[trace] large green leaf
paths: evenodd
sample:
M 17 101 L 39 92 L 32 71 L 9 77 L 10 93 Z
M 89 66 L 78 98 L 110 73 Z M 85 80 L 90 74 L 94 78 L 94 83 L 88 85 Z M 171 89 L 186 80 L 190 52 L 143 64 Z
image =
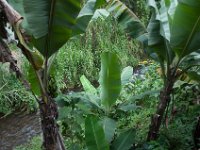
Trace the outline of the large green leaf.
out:
M 152 9 L 153 9 L 155 16 L 155 20 L 159 21 L 160 27 L 159 34 L 163 36 L 165 39 L 169 41 L 170 39 L 170 29 L 169 25 L 168 12 L 165 2 L 165 0 L 161 0 L 159 4 L 154 0 L 148 0 L 148 6 Z
M 135 135 L 135 130 L 131 129 L 129 130 L 124 132 L 120 134 L 114 142 L 113 141 L 112 148 L 114 150 L 129 150 L 134 143 Z
M 133 38 L 140 38 L 141 35 L 142 37 L 145 32 L 146 34 L 146 29 L 145 27 L 134 13 L 124 4 L 118 0 L 114 0 L 108 7 L 108 11 L 112 13 L 119 23 L 123 30 L 124 29 L 128 35 L 129 36 Z
M 108 143 L 110 143 L 112 140 L 113 139 L 116 127 L 116 122 L 114 120 L 107 117 L 106 117 L 104 118 L 103 118 L 102 122 L 105 135 L 105 137 Z
M 48 57 L 60 48 L 71 36 L 73 27 L 76 22 L 76 18 L 80 10 L 80 6 L 81 4 L 80 0 L 58 0 L 60 1 L 52 0 L 28 0 L 30 1 L 24 0 L 23 3 L 24 10 L 26 19 L 27 19 L 28 24 L 34 39 L 34 43 L 36 47 L 44 56 L 48 56 Z
M 198 50 L 190 54 L 185 56 L 181 62 L 180 66 L 184 72 L 185 71 L 186 71 L 191 68 L 196 66 L 200 66 L 200 60 L 199 62 L 200 58 L 200 50 Z
M 169 15 L 168 13 L 168 9 L 170 8 L 169 4 L 167 4 L 165 0 L 160 0 L 162 1 L 158 2 L 154 0 L 148 0 L 148 6 L 150 7 L 152 15 L 151 14 L 151 18 L 147 28 L 149 34 L 148 35 L 148 39 L 147 52 L 150 56 L 154 53 L 155 53 L 157 57 L 153 57 L 154 59 L 159 61 L 162 65 L 164 62 L 164 61 L 168 61 L 168 63 L 172 63 L 173 60 L 175 55 L 174 54 L 169 44 L 170 39 L 171 35 L 170 30 L 170 18 L 172 18 L 173 14 Z
M 155 14 L 155 20 L 157 20 L 159 24 L 159 28 L 157 28 L 159 32 L 158 36 L 160 34 L 163 38 L 169 41 L 170 39 L 170 27 L 169 22 L 168 7 L 166 5 L 165 0 L 161 0 L 160 3 L 159 3 L 154 0 L 148 0 L 148 5 L 153 13 L 153 17 Z
M 90 116 L 87 117 L 85 121 L 85 137 L 86 143 L 88 150 L 109 150 L 109 147 L 107 142 L 106 141 L 104 131 L 102 125 L 101 123 L 100 125 L 100 119 L 99 121 L 98 117 L 90 115 Z
M 121 74 L 121 79 L 122 85 L 124 85 L 130 82 L 131 77 L 132 79 L 133 73 L 133 67 L 129 66 L 128 66 L 124 68 Z
M 171 30 L 171 37 L 170 42 L 174 50 L 178 55 L 180 57 L 182 57 L 190 53 L 199 49 L 200 47 L 200 10 L 200 1 L 198 0 L 183 0 L 179 1 L 174 13 Z
M 152 54 L 155 54 L 155 56 L 153 55 L 155 60 L 162 61 L 166 60 L 167 53 L 164 43 L 164 38 L 161 36 L 160 31 L 160 23 L 157 19 L 156 21 L 156 11 L 152 9 L 152 15 L 147 28 L 148 32 L 148 43 L 146 45 L 146 50 L 149 55 L 152 56 Z
M 97 8 L 105 3 L 105 0 L 88 0 L 82 10 L 81 7 L 81 0 L 58 0 L 60 1 L 52 0 L 19 0 L 13 1 L 15 0 L 9 0 L 10 4 L 23 15 L 24 19 L 23 23 L 23 27 L 32 37 L 32 41 L 35 47 L 45 56 L 50 57 L 54 53 L 61 47 L 73 36 L 84 32 L 88 24 L 94 13 Z
M 108 109 L 115 103 L 120 93 L 121 89 L 121 79 L 120 75 L 121 71 L 121 67 L 118 56 L 116 54 L 108 52 L 104 52 L 101 56 L 101 69 L 99 83 L 100 81 L 100 91 L 101 89 L 100 95 L 102 102 L 103 105 Z

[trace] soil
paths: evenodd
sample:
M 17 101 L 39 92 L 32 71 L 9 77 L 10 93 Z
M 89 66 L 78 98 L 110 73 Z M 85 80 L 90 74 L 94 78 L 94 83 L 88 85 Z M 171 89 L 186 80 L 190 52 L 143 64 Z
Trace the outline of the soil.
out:
M 23 144 L 29 141 L 33 136 L 40 135 L 41 133 L 40 121 L 38 112 L 30 114 L 18 113 L 14 113 L 2 119 L 0 119 L 0 150 L 11 150 L 15 147 L 19 145 Z

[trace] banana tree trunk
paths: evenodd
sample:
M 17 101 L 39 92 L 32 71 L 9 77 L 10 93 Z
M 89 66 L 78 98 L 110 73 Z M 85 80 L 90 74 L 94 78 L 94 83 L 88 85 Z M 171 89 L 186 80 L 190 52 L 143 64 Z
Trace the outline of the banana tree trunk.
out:
M 63 142 L 63 141 L 59 132 L 59 127 L 57 123 L 56 124 L 56 120 L 58 116 L 57 106 L 52 98 L 49 98 L 48 102 L 46 103 L 42 100 L 39 105 L 40 110 L 41 124 L 42 129 L 43 133 L 43 149 L 46 150 L 65 150 L 65 148 Z
M 147 141 L 156 140 L 158 137 L 159 131 L 162 121 L 166 108 L 171 99 L 170 96 L 170 95 L 172 92 L 173 87 L 174 83 L 174 77 L 172 76 L 168 78 L 167 83 L 166 83 L 164 88 L 163 89 L 160 93 L 160 99 L 159 104 L 158 104 L 156 113 L 152 116 L 148 134 L 147 139 Z

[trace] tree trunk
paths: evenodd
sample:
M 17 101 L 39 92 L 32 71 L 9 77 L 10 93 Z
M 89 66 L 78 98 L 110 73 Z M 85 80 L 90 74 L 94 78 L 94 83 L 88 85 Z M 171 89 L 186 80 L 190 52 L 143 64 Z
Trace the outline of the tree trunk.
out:
M 160 125 L 161 125 L 162 121 L 165 111 L 165 110 L 167 106 L 170 101 L 170 95 L 172 92 L 173 87 L 174 83 L 174 77 L 172 76 L 167 80 L 167 84 L 166 82 L 164 89 L 160 92 L 160 100 L 158 105 L 157 108 L 156 114 L 153 115 L 151 119 L 151 123 L 149 129 L 147 140 L 147 141 L 156 140 L 158 137 Z
M 46 150 L 65 150 L 65 149 L 61 135 L 59 133 L 59 127 L 56 122 L 56 120 L 58 116 L 57 106 L 52 98 L 49 98 L 47 104 L 42 102 L 45 102 L 43 101 L 38 105 L 40 105 L 40 109 L 41 123 L 43 134 L 43 149 Z

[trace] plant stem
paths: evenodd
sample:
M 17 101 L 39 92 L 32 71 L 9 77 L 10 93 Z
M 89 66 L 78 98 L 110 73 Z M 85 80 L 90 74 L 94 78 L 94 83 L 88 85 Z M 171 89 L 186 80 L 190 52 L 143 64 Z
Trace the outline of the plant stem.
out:
M 157 109 L 156 113 L 152 116 L 148 134 L 147 141 L 156 140 L 158 137 L 158 135 L 161 123 L 162 123 L 162 121 L 165 111 L 166 108 L 168 103 L 169 103 L 171 99 L 170 95 L 172 92 L 173 86 L 175 81 L 175 77 L 174 74 L 173 74 L 171 69 L 169 69 L 168 76 L 168 78 L 164 87 L 162 91 L 161 89 L 160 95 L 160 99 Z
M 44 103 L 44 100 L 41 100 L 39 104 L 40 109 L 41 123 L 43 134 L 43 149 L 46 150 L 65 150 L 64 146 L 63 141 L 59 132 L 59 127 L 56 122 L 56 120 L 58 116 L 57 106 L 53 99 L 49 97 L 47 103 Z

